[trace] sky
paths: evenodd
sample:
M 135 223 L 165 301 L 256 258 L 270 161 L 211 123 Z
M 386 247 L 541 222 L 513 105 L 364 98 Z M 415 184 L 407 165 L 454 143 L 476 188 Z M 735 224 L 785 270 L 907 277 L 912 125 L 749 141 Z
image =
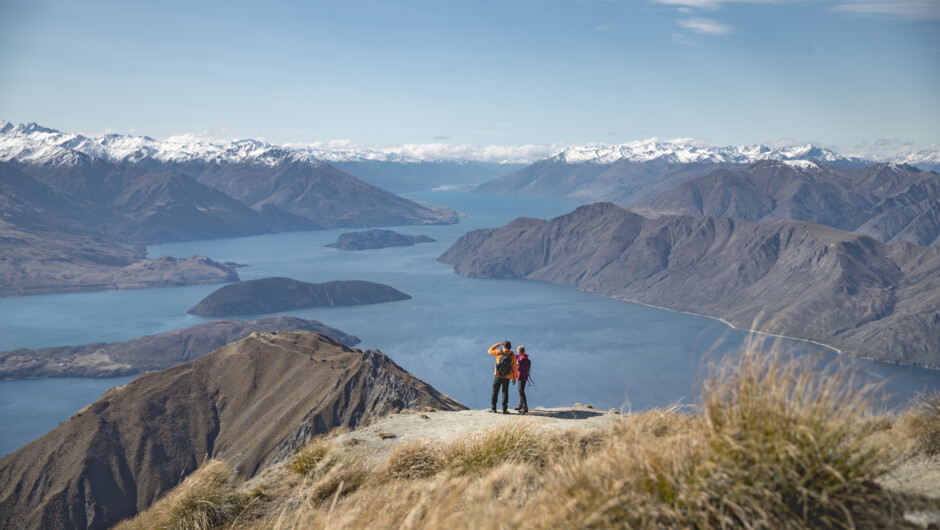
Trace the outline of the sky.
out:
M 216 139 L 255 138 L 278 144 L 385 146 L 405 144 L 500 146 L 620 143 L 649 138 L 688 138 L 714 145 L 817 143 L 847 154 L 940 147 L 940 0 L 338 0 L 326 2 L 153 1 L 0 0 L 0 120 L 37 123 L 67 132 L 135 134 L 161 138 L 188 133 Z

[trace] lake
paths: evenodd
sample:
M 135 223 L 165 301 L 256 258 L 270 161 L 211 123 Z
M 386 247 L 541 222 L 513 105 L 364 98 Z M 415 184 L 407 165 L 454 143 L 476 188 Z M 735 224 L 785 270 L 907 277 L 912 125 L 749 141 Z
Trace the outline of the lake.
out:
M 238 271 L 243 280 L 279 276 L 312 282 L 355 279 L 386 283 L 414 297 L 409 301 L 366 306 L 296 310 L 283 314 L 318 320 L 361 337 L 360 349 L 379 349 L 416 376 L 472 408 L 488 408 L 494 361 L 485 352 L 490 345 L 507 339 L 526 347 L 532 358 L 533 383 L 526 389 L 530 406 L 564 406 L 582 403 L 601 409 L 639 410 L 692 399 L 704 360 L 739 346 L 747 334 L 709 318 L 683 314 L 583 293 L 573 288 L 523 280 L 486 280 L 462 277 L 435 259 L 461 235 L 476 228 L 501 226 L 517 216 L 548 218 L 567 213 L 578 205 L 569 201 L 478 195 L 452 189 L 408 194 L 417 200 L 450 206 L 471 215 L 456 225 L 395 227 L 396 232 L 428 235 L 438 242 L 406 247 L 350 252 L 324 247 L 335 241 L 342 230 L 299 232 L 160 245 L 149 248 L 151 257 L 202 254 L 216 260 L 245 264 Z M 119 341 L 211 321 L 185 312 L 220 285 L 175 288 L 36 296 L 0 299 L 0 350 Z M 112 386 L 126 382 L 128 378 L 111 379 L 61 379 L 0 382 L 0 456 L 40 436 Z M 884 383 L 893 396 L 889 406 L 908 400 L 914 392 L 940 388 L 940 372 L 855 360 L 851 366 Z M 829 360 L 838 358 L 830 351 L 798 341 L 784 341 L 800 355 L 820 354 Z

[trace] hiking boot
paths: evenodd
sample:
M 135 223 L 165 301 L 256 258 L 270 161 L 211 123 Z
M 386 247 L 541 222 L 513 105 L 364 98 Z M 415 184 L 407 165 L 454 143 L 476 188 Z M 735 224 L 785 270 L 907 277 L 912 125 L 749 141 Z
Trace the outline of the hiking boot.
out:
M 503 409 L 502 413 L 505 414 L 509 414 L 508 409 Z
M 525 408 L 520 411 L 520 414 L 526 414 L 528 413 L 528 409 L 526 408 Z
M 498 410 L 494 407 L 493 406 L 490 410 L 491 413 L 496 413 L 497 411 Z
M 514 410 L 518 411 L 522 409 L 522 408 L 521 404 L 520 406 L 515 407 Z

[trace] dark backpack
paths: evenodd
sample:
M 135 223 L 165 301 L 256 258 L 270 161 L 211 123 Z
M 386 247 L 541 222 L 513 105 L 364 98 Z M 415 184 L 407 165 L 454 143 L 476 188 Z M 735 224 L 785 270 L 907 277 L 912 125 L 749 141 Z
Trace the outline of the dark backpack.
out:
M 503 354 L 500 358 L 497 363 L 497 374 L 504 377 L 508 377 L 512 372 L 512 354 Z

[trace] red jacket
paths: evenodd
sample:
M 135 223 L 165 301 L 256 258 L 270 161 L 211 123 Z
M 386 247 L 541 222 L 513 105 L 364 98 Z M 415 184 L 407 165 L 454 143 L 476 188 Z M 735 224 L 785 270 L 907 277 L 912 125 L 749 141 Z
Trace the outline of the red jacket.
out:
M 496 358 L 496 364 L 497 368 L 494 369 L 494 375 L 508 379 L 514 380 L 518 379 L 518 363 L 512 350 L 503 350 L 502 343 L 497 343 L 488 350 L 488 353 Z M 498 372 L 498 366 L 500 359 L 504 355 L 509 355 L 512 359 L 511 363 L 512 367 L 511 375 L 507 376 L 500 376 Z

